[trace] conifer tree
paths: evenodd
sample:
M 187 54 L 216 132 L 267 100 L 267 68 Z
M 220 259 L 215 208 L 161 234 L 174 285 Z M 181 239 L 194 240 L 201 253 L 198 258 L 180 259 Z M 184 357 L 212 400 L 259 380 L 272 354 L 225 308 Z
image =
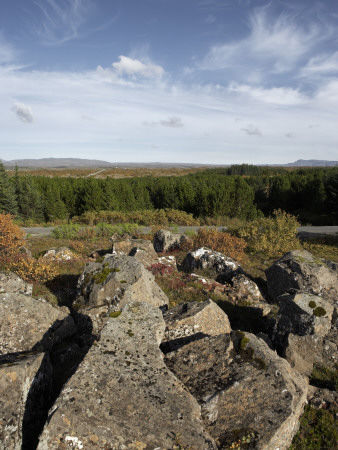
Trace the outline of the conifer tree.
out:
M 15 191 L 14 187 L 10 181 L 6 171 L 2 163 L 0 161 L 0 212 L 15 214 L 17 213 L 17 204 L 15 195 Z

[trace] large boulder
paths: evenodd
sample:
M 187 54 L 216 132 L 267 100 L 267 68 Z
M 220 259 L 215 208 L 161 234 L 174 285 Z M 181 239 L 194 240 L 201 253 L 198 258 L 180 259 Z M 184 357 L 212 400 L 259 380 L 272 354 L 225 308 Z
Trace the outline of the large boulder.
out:
M 23 280 L 17 275 L 12 272 L 0 272 L 0 293 L 19 293 L 27 295 L 31 295 L 32 291 L 33 285 L 28 283 Z
M 38 448 L 43 450 L 68 447 L 97 449 L 108 448 L 120 449 L 129 448 L 175 448 L 175 444 L 181 448 L 202 449 L 216 449 L 214 441 L 205 430 L 201 421 L 199 405 L 178 379 L 165 366 L 159 344 L 164 334 L 165 326 L 161 311 L 156 307 L 142 302 L 134 302 L 127 304 L 118 318 L 110 318 L 102 332 L 100 341 L 92 347 L 74 375 L 65 386 L 51 411 L 44 430 L 41 436 Z
M 180 247 L 187 239 L 185 235 L 177 233 L 173 233 L 167 230 L 162 229 L 155 233 L 153 243 L 154 248 L 158 253 L 169 251 Z
M 156 283 L 153 275 L 135 258 L 131 256 L 117 255 L 106 258 L 102 263 L 96 262 L 88 263 L 79 279 L 78 286 L 78 296 L 75 304 L 77 308 L 84 308 L 88 310 L 92 308 L 103 308 L 107 311 L 120 309 L 129 302 L 134 300 L 143 301 L 158 307 L 166 307 L 169 303 L 168 299 L 164 293 Z
M 66 307 L 60 308 L 54 307 L 46 301 L 42 299 L 34 299 L 26 295 L 17 293 L 2 293 L 0 296 L 0 355 L 33 350 L 40 351 L 45 351 L 49 350 L 56 344 L 65 338 L 75 334 L 76 328 L 73 319 L 69 314 Z
M 278 449 L 287 450 L 298 427 L 299 418 L 302 413 L 306 399 L 307 383 L 287 362 L 270 349 L 263 340 L 249 333 L 232 332 L 232 340 L 228 334 L 199 339 L 191 342 L 175 351 L 166 354 L 165 361 L 168 366 L 185 385 L 201 406 L 203 419 L 210 434 L 217 442 L 218 448 L 229 448 L 236 441 L 243 439 L 250 444 L 250 448 L 258 448 L 264 450 Z M 235 352 L 231 349 L 233 340 Z
M 221 281 L 224 282 L 230 281 L 233 277 L 244 272 L 238 263 L 232 259 L 219 252 L 214 251 L 208 248 L 200 248 L 196 250 L 188 253 L 182 263 L 182 269 L 188 272 L 192 272 L 196 269 L 203 269 L 214 270 L 216 273 L 221 275 Z
M 118 238 L 120 239 L 113 239 L 112 253 L 118 255 L 126 255 L 133 256 L 146 267 L 148 267 L 158 262 L 157 254 L 151 241 L 143 239 L 137 239 L 133 238 L 125 239 Z
M 203 302 L 192 302 L 179 305 L 165 312 L 163 316 L 165 321 L 166 326 L 164 338 L 162 342 L 161 348 L 166 352 L 182 345 L 193 337 L 197 339 L 208 335 L 213 336 L 231 332 L 231 328 L 229 320 L 227 316 L 218 305 L 209 299 Z
M 36 418 L 40 411 L 32 411 L 33 405 L 38 406 L 35 401 L 38 394 L 40 398 L 39 406 L 43 406 L 50 390 L 50 374 L 51 368 L 48 357 L 47 358 L 42 354 L 33 354 L 6 358 L 0 357 L 0 449 L 5 450 L 26 448 L 23 444 L 27 443 L 27 439 L 29 439 L 30 428 L 34 427 L 31 421 L 32 413 Z M 31 441 L 29 448 L 33 448 Z
M 266 274 L 268 289 L 268 294 L 273 301 L 282 294 L 298 291 L 305 291 L 315 295 L 325 296 L 333 302 L 337 300 L 338 292 L 338 276 L 337 271 L 330 269 L 326 263 L 322 260 L 313 256 L 312 254 L 305 250 L 295 250 L 287 253 L 266 270 Z

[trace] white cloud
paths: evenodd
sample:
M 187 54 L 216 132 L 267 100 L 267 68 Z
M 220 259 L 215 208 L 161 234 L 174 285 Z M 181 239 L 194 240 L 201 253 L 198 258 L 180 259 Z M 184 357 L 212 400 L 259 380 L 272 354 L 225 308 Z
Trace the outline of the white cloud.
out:
M 34 2 L 42 14 L 42 21 L 40 17 L 36 17 L 37 24 L 35 28 L 35 31 L 45 44 L 59 44 L 78 37 L 79 28 L 86 22 L 88 15 L 94 6 L 90 0 L 35 0 Z
M 136 59 L 133 59 L 126 56 L 121 55 L 119 58 L 120 62 L 114 62 L 112 65 L 115 70 L 119 75 L 140 76 L 147 78 L 160 78 L 164 74 L 164 70 L 161 66 L 150 63 L 146 64 Z
M 300 93 L 298 89 L 284 88 L 286 87 L 265 89 L 261 87 L 254 87 L 247 85 L 235 83 L 231 83 L 229 87 L 229 92 L 235 92 L 247 95 L 259 101 L 266 103 L 270 103 L 278 105 L 283 105 L 287 106 L 303 104 L 307 102 L 308 100 L 305 95 Z
M 4 64 L 12 62 L 15 59 L 16 53 L 13 47 L 2 37 L 1 32 L 0 35 L 0 64 Z
M 15 113 L 19 120 L 25 123 L 33 123 L 34 119 L 33 111 L 32 110 L 30 106 L 20 103 L 15 103 L 12 108 L 12 111 Z
M 337 76 L 338 70 L 338 52 L 331 54 L 324 54 L 318 55 L 310 59 L 308 63 L 303 68 L 300 72 L 300 76 L 305 77 L 311 77 L 315 75 L 319 75 L 336 74 Z
M 143 121 L 143 125 L 148 126 L 154 127 L 161 126 L 171 128 L 182 128 L 185 126 L 184 125 L 181 118 L 176 116 L 173 116 L 169 117 L 165 120 L 147 122 L 149 121 Z
M 262 136 L 262 133 L 258 128 L 251 124 L 250 124 L 246 127 L 248 128 L 241 128 L 241 131 L 243 131 L 248 135 L 258 136 Z

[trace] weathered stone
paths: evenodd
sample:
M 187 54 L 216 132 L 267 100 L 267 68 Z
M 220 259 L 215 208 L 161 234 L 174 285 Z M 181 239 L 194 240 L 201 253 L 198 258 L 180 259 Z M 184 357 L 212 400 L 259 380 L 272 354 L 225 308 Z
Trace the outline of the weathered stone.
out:
M 200 248 L 196 250 L 188 253 L 182 263 L 183 270 L 190 272 L 194 271 L 196 269 L 211 269 L 216 271 L 216 273 L 221 274 L 221 278 L 216 280 L 223 282 L 230 281 L 234 276 L 239 274 L 243 272 L 239 264 L 230 258 L 221 253 L 212 250 L 207 248 Z
M 229 320 L 226 314 L 211 300 L 209 299 L 203 302 L 191 302 L 179 305 L 165 312 L 163 316 L 166 324 L 165 334 L 162 342 L 162 346 L 165 352 L 170 351 L 180 346 L 188 340 L 194 335 L 197 339 L 208 335 L 213 336 L 231 332 L 231 328 Z
M 160 253 L 175 249 L 180 247 L 187 239 L 185 235 L 177 233 L 173 233 L 167 230 L 162 229 L 155 233 L 153 244 L 155 251 Z
M 156 283 L 153 275 L 135 258 L 130 256 L 117 255 L 106 258 L 103 263 L 90 263 L 86 265 L 78 283 L 78 295 L 75 305 L 79 308 L 96 308 L 105 306 L 107 310 L 112 309 L 116 310 L 121 308 L 127 303 L 134 300 L 143 301 L 158 306 L 166 306 L 169 302 L 167 297 Z
M 44 354 L 33 354 L 9 359 L 6 363 L 0 356 L 0 450 L 21 450 L 23 441 L 23 425 L 24 416 L 27 416 L 29 405 L 26 404 L 30 390 L 40 389 L 41 385 L 41 381 L 35 377 L 40 367 L 44 357 Z
M 0 272 L 0 293 L 19 293 L 27 295 L 31 295 L 32 291 L 33 285 L 28 283 L 23 280 L 17 275 L 11 272 Z
M 281 295 L 298 291 L 306 291 L 315 295 L 322 295 L 335 302 L 338 295 L 338 275 L 336 271 L 332 270 L 320 259 L 315 257 L 306 250 L 298 250 L 287 253 L 270 267 L 266 272 L 269 297 L 274 300 Z
M 172 267 L 174 271 L 177 271 L 177 262 L 175 256 L 171 255 L 167 255 L 158 258 L 158 262 L 167 266 Z
M 236 297 L 239 299 L 245 300 L 251 304 L 255 303 L 259 303 L 264 301 L 263 297 L 256 283 L 243 274 L 238 274 L 231 279 L 232 290 L 236 293 Z
M 52 306 L 46 301 L 42 299 L 36 299 L 22 294 L 12 293 L 0 294 L 0 354 L 20 352 L 33 350 L 40 351 L 50 350 L 53 346 L 64 338 L 72 335 L 76 331 L 76 327 L 71 316 L 66 313 L 63 308 L 57 308 Z
M 61 247 L 57 248 L 54 248 L 47 250 L 43 256 L 43 258 L 53 261 L 66 261 L 70 260 L 74 258 L 74 255 L 72 251 L 66 247 Z
M 38 448 L 44 450 L 58 448 L 58 446 L 96 449 L 105 448 L 121 449 L 130 448 L 171 448 L 179 444 L 185 448 L 198 449 L 216 448 L 214 442 L 203 428 L 200 416 L 200 407 L 177 378 L 168 370 L 164 363 L 162 354 L 158 347 L 164 333 L 165 326 L 161 312 L 158 308 L 145 303 L 133 302 L 126 306 L 119 317 L 110 319 L 102 332 L 100 341 L 92 347 L 74 375 L 65 386 L 49 415 L 49 419 L 41 436 Z
M 208 431 L 216 441 L 219 448 L 228 448 L 233 442 L 247 436 L 253 448 L 265 450 L 278 449 L 287 450 L 298 427 L 298 422 L 306 400 L 307 385 L 303 378 L 283 359 L 267 347 L 264 341 L 249 333 L 235 332 L 233 338 L 236 352 L 231 352 L 230 338 L 228 334 L 196 340 L 165 356 L 165 361 L 168 366 L 185 385 L 201 405 L 203 419 Z

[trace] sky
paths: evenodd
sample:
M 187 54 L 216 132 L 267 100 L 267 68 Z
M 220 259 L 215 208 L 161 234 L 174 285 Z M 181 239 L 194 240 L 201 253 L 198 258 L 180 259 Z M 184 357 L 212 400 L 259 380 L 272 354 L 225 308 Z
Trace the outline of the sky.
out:
M 281 164 L 303 159 L 338 160 L 338 0 L 25 0 L 0 0 L 0 160 L 31 158 L 64 157 L 95 159 L 113 162 L 172 162 L 210 164 Z

